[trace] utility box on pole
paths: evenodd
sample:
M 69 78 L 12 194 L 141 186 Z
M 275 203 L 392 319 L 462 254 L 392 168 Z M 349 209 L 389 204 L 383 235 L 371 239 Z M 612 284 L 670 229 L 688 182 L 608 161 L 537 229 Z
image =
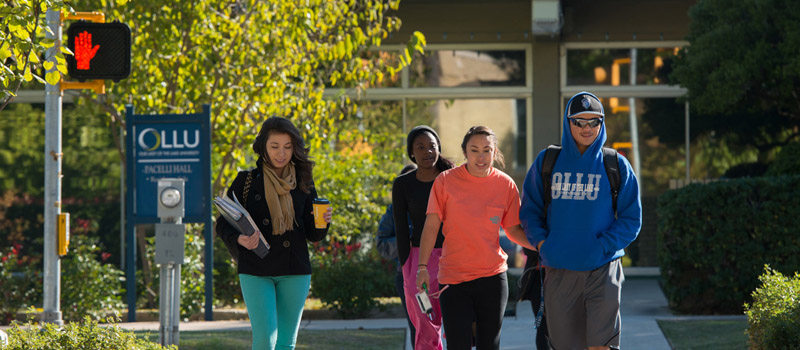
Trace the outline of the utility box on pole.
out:
M 184 180 L 179 178 L 162 178 L 158 180 L 157 193 L 157 212 L 161 222 L 155 225 L 156 237 L 156 253 L 155 262 L 160 265 L 159 317 L 160 321 L 159 334 L 159 341 L 162 346 L 179 345 L 180 295 L 181 265 L 184 259 L 185 226 L 182 222 L 184 215 Z

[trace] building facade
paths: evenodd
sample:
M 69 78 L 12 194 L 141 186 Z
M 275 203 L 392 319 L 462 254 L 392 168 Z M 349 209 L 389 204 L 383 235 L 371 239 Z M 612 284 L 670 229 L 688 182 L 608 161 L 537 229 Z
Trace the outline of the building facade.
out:
M 461 137 L 471 125 L 487 125 L 498 134 L 507 165 L 505 170 L 520 184 L 538 152 L 548 145 L 560 143 L 563 110 L 569 97 L 580 91 L 589 91 L 599 96 L 605 105 L 608 136 L 607 146 L 616 148 L 631 161 L 639 179 L 643 197 L 644 226 L 638 240 L 627 250 L 633 266 L 656 266 L 656 207 L 658 195 L 669 189 L 670 180 L 688 178 L 690 141 L 681 149 L 664 146 L 652 130 L 665 120 L 689 126 L 688 105 L 680 100 L 687 90 L 669 83 L 670 63 L 685 42 L 689 27 L 688 10 L 696 1 L 684 0 L 599 0 L 404 0 L 396 14 L 402 21 L 402 29 L 387 40 L 399 50 L 414 31 L 423 32 L 427 42 L 425 55 L 416 55 L 412 66 L 402 71 L 399 78 L 380 87 L 368 89 L 363 96 L 369 103 L 392 104 L 403 116 L 405 129 L 424 123 L 433 125 L 441 135 L 444 155 L 461 164 L 464 160 L 460 147 Z

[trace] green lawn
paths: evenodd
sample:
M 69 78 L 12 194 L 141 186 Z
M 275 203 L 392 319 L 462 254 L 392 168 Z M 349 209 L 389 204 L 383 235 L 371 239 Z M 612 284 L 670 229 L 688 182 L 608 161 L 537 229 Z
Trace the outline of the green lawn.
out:
M 405 329 L 382 329 L 378 330 L 299 330 L 296 349 L 311 350 L 338 350 L 342 349 L 365 350 L 403 349 L 405 338 Z M 251 331 L 218 331 L 214 332 L 200 331 L 187 332 L 183 330 L 180 334 L 180 350 L 234 350 L 251 349 Z M 158 342 L 158 332 L 149 332 L 149 341 Z M 148 332 L 136 332 L 137 335 L 144 336 Z
M 666 337 L 670 342 L 675 350 L 739 350 L 747 350 L 747 338 L 744 332 L 747 327 L 747 320 L 658 320 L 659 325 Z

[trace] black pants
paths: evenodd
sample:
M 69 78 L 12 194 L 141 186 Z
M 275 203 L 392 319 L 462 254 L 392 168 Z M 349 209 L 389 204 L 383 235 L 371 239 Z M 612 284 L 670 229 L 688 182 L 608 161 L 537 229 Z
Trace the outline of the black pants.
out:
M 409 317 L 406 307 L 406 303 L 404 289 L 404 281 L 403 277 L 402 270 L 398 270 L 395 277 L 395 284 L 396 290 L 400 298 L 403 307 L 403 311 L 406 316 L 410 331 L 412 350 L 415 345 L 415 335 L 416 331 L 414 326 Z
M 451 285 L 441 293 L 440 300 L 444 328 L 448 350 L 469 350 L 472 346 L 472 323 L 475 319 L 476 327 L 476 335 L 475 344 L 478 350 L 495 350 L 499 349 L 501 327 L 508 296 L 508 286 L 506 272 L 497 275 Z M 446 286 L 440 285 L 440 290 Z

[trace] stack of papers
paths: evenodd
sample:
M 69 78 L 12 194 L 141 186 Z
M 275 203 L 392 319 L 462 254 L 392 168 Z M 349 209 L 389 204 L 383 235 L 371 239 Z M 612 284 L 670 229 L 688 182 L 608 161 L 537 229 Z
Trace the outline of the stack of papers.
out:
M 259 231 L 248 211 L 240 204 L 234 192 L 233 199 L 226 197 L 215 196 L 214 203 L 227 222 L 243 235 L 250 236 Z M 259 234 L 260 241 L 258 246 L 251 250 L 258 256 L 263 259 L 269 252 L 270 247 L 263 236 Z

